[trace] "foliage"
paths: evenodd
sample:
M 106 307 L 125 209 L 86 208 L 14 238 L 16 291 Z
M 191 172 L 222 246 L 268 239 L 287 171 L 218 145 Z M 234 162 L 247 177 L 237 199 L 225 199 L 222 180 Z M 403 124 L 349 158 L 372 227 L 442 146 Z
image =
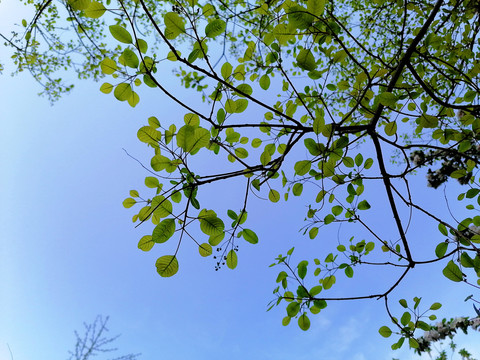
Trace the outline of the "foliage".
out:
M 340 223 L 356 235 L 361 228 L 369 235 L 360 240 L 353 237 L 331 245 L 331 252 L 310 260 L 294 260 L 292 248 L 273 263 L 281 267 L 272 306 L 285 304 L 287 314 L 282 323 L 287 326 L 293 317 L 303 331 L 310 327 L 309 315 L 319 313 L 332 301 L 382 298 L 395 330 L 382 326 L 381 336 L 400 335 L 391 348 L 400 348 L 406 339 L 411 347 L 419 350 L 418 330 L 432 331 L 426 322 L 427 312 L 441 308 L 438 302 L 423 310 L 417 295 L 409 305 L 405 299 L 398 301 L 405 311 L 398 318 L 391 313 L 389 300 L 397 286 L 422 264 L 442 263 L 444 276 L 454 282 L 480 287 L 480 215 L 444 216 L 440 209 L 432 209 L 415 196 L 424 185 L 411 177 L 423 166 L 443 161 L 436 178 L 430 177 L 429 184 L 436 188 L 450 178 L 459 179 L 463 186 L 457 198 L 470 210 L 478 209 L 480 189 L 477 178 L 480 123 L 480 54 L 479 50 L 480 8 L 478 0 L 349 0 L 340 2 L 321 0 L 222 1 L 182 0 L 177 1 L 131 0 L 78 0 L 58 1 L 46 0 L 36 5 L 36 16 L 30 21 L 23 21 L 24 32 L 2 37 L 13 47 L 18 71 L 29 69 L 38 81 L 44 81 L 46 93 L 54 100 L 70 87 L 54 75 L 73 66 L 80 77 L 107 78 L 99 90 L 135 107 L 141 99 L 137 87 L 164 95 L 184 108 L 183 121 L 152 118 L 138 130 L 138 138 L 152 149 L 151 174 L 145 180 L 148 196 L 133 189 L 123 203 L 124 207 L 141 206 L 132 220 L 139 225 L 151 220 L 154 226 L 152 233 L 141 237 L 137 247 L 146 252 L 162 243 L 177 241 L 175 253 L 162 255 L 155 264 L 160 277 L 174 276 L 179 270 L 179 251 L 185 238 L 195 242 L 202 257 L 214 256 L 217 269 L 224 265 L 233 270 L 242 260 L 237 253 L 242 240 L 254 245 L 261 240 L 247 222 L 249 200 L 253 194 L 275 203 L 287 201 L 290 196 L 301 197 L 308 206 L 304 231 L 312 240 L 320 237 L 322 227 Z M 365 284 L 366 295 L 337 297 L 327 295 L 343 275 L 352 279 L 359 266 L 393 270 L 389 286 L 377 291 Z M 231 204 L 225 215 L 203 205 L 202 189 L 231 181 L 237 189 L 243 181 L 244 195 L 241 204 Z M 418 248 L 414 232 L 407 232 L 412 216 L 438 226 L 439 236 Z M 162 77 L 173 66 L 181 84 L 205 101 L 200 105 L 174 91 Z M 391 233 L 385 233 L 373 216 L 387 199 Z M 65 36 L 64 25 L 74 29 Z M 387 160 L 394 155 L 395 167 Z
M 93 323 L 89 324 L 84 323 L 84 334 L 82 335 L 75 331 L 76 342 L 74 351 L 70 351 L 70 360 L 87 360 L 99 355 L 117 351 L 117 348 L 112 348 L 108 347 L 119 337 L 119 335 L 109 338 L 104 336 L 107 331 L 108 333 L 107 324 L 109 317 L 97 316 Z M 137 354 L 129 354 L 128 355 L 116 356 L 110 360 L 136 360 L 139 355 Z

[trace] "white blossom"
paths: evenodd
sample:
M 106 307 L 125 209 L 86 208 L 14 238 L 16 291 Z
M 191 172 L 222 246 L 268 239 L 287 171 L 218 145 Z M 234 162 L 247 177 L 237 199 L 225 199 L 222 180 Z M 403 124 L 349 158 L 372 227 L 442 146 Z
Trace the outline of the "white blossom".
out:
M 452 321 L 451 326 L 453 328 L 457 328 L 461 326 L 461 324 L 463 324 L 466 319 L 467 318 L 461 317 L 457 318 L 456 318 Z
M 476 317 L 476 318 L 470 320 L 470 326 L 475 330 L 477 330 L 479 328 L 480 324 L 480 317 Z

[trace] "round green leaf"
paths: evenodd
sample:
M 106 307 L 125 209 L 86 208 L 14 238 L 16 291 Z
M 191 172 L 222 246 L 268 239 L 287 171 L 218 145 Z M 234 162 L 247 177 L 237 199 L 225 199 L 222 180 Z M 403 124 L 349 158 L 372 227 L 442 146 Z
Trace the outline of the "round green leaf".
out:
M 385 106 L 394 107 L 398 99 L 397 96 L 390 92 L 386 92 L 379 94 L 377 97 L 380 103 Z
M 171 39 L 175 38 L 177 36 L 181 33 L 185 32 L 185 25 L 183 20 L 177 13 L 173 12 L 168 12 L 164 17 L 164 21 L 165 25 L 167 28 L 171 33 Z
M 163 243 L 165 242 L 172 237 L 175 231 L 175 220 L 170 218 L 164 220 L 157 225 L 153 231 L 152 236 L 153 241 L 157 243 Z
M 91 0 L 68 0 L 68 4 L 75 10 L 84 10 L 88 9 L 91 4 Z
M 123 205 L 125 208 L 129 208 L 136 204 L 137 203 L 135 199 L 131 198 L 128 198 L 123 201 Z
M 310 321 L 306 313 L 304 313 L 299 317 L 298 322 L 299 328 L 305 331 L 307 331 L 310 327 Z
M 392 333 L 392 331 L 389 327 L 385 326 L 382 326 L 379 330 L 380 335 L 386 338 L 390 337 Z
M 323 280 L 322 284 L 324 289 L 326 290 L 331 288 L 336 281 L 336 279 L 334 275 L 329 275 L 331 276 L 326 276 Z
M 176 256 L 172 255 L 166 255 L 157 259 L 156 264 L 155 263 L 157 270 L 158 274 L 163 277 L 170 277 L 174 275 L 178 272 L 179 266 Z
M 307 71 L 311 71 L 315 70 L 316 66 L 315 58 L 314 57 L 310 49 L 302 49 L 299 53 L 296 59 L 297 63 L 298 66 L 302 69 Z
M 115 98 L 120 101 L 126 101 L 132 96 L 132 92 L 133 92 L 130 84 L 124 83 L 120 83 L 115 87 L 114 94 Z
M 280 196 L 279 192 L 273 189 L 271 189 L 268 196 L 270 201 L 271 201 L 275 203 L 279 201 L 280 200 Z
M 295 171 L 297 175 L 302 176 L 308 173 L 311 168 L 311 161 L 307 160 L 297 161 L 294 167 Z
M 133 68 L 138 68 L 139 64 L 139 60 L 135 52 L 128 48 L 127 48 L 123 51 L 122 55 L 126 66 Z
M 100 88 L 100 91 L 105 94 L 108 94 L 113 90 L 114 86 L 112 84 L 108 83 L 103 83 Z
M 260 87 L 264 90 L 268 90 L 268 89 L 270 86 L 270 77 L 267 75 L 262 75 L 264 76 L 260 77 L 259 82 Z
M 205 31 L 205 35 L 208 37 L 213 38 L 219 35 L 220 35 L 224 32 L 226 28 L 226 24 L 223 20 L 219 19 L 215 19 L 206 26 Z
M 102 72 L 107 75 L 113 74 L 117 69 L 117 65 L 115 61 L 109 58 L 106 58 L 101 61 L 100 66 Z
M 199 252 L 202 257 L 206 257 L 211 255 L 212 253 L 212 247 L 210 244 L 206 243 L 201 243 L 203 244 L 199 245 Z
M 144 235 L 140 240 L 138 244 L 138 248 L 143 251 L 147 251 L 151 250 L 155 243 L 152 239 L 152 236 L 150 235 Z
M 298 313 L 300 309 L 300 305 L 298 302 L 294 301 L 293 301 L 291 302 L 290 302 L 286 309 L 288 316 L 293 317 L 295 317 Z M 293 294 L 292 295 L 293 297 Z
M 88 7 L 84 12 L 85 16 L 96 19 L 101 17 L 102 16 L 103 16 L 106 11 L 106 9 L 103 5 L 102 3 L 96 1 L 92 1 Z
M 448 248 L 448 243 L 446 242 L 441 242 L 436 246 L 435 251 L 436 256 L 439 258 L 443 257 L 446 253 Z
M 385 131 L 386 135 L 391 136 L 393 136 L 397 131 L 397 125 L 395 121 L 391 122 L 390 122 L 385 125 Z
M 109 28 L 110 32 L 115 39 L 120 42 L 127 44 L 131 44 L 132 42 L 132 37 L 129 32 L 125 28 L 120 25 L 110 25 Z
M 219 218 L 215 216 L 204 216 L 206 217 L 201 217 L 199 218 L 200 224 L 200 228 L 203 233 L 207 235 L 217 235 L 223 233 L 225 226 L 222 220 Z
M 140 128 L 137 133 L 137 138 L 142 142 L 158 147 L 158 143 L 161 139 L 161 133 L 157 130 L 149 126 L 145 126 L 141 128 Z

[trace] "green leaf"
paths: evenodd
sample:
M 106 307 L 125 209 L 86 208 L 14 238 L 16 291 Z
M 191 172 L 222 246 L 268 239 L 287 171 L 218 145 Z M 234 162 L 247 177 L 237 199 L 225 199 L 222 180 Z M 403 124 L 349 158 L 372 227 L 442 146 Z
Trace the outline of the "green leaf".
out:
M 438 226 L 439 231 L 443 234 L 441 235 L 448 236 L 448 232 L 445 225 L 443 223 L 439 223 Z
M 310 321 L 306 313 L 304 313 L 299 317 L 298 322 L 299 328 L 305 331 L 307 331 L 310 327 Z
M 467 252 L 462 252 L 460 257 L 462 266 L 468 268 L 474 268 L 476 267 L 475 260 L 472 259 Z M 478 259 L 477 257 L 476 259 Z M 477 267 L 478 269 L 478 266 Z
M 379 94 L 377 97 L 379 101 L 382 105 L 387 106 L 394 108 L 396 103 L 398 100 L 397 96 L 390 92 L 386 92 Z
M 354 274 L 353 268 L 351 266 L 347 266 L 344 271 L 345 271 L 345 275 L 350 278 L 352 278 Z
M 130 96 L 127 100 L 129 105 L 132 107 L 134 107 L 139 103 L 140 99 L 137 93 L 133 91 L 132 91 Z
M 379 330 L 379 332 L 381 336 L 386 338 L 390 337 L 392 333 L 391 329 L 386 326 L 382 326 Z
M 295 317 L 298 313 L 300 309 L 300 305 L 298 302 L 294 301 L 292 301 L 287 307 L 286 309 L 288 316 L 293 317 Z
M 421 329 L 425 331 L 427 331 L 431 330 L 431 326 L 426 323 L 423 321 L 417 320 L 416 326 Z
M 85 10 L 89 8 L 91 4 L 91 0 L 68 0 L 68 4 L 75 10 Z
M 409 338 L 409 346 L 414 349 L 416 349 L 420 346 L 419 345 L 416 339 L 414 338 Z
M 307 271 L 308 261 L 303 260 L 297 265 L 297 269 L 298 275 L 301 279 L 304 279 L 307 273 Z
M 270 77 L 267 75 L 262 75 L 264 76 L 260 77 L 259 82 L 260 87 L 264 90 L 268 90 L 268 89 L 270 86 Z
M 212 253 L 212 247 L 210 244 L 206 243 L 201 243 L 203 244 L 199 245 L 199 252 L 202 257 L 206 257 L 211 255 Z
M 135 197 L 139 197 L 139 195 L 138 191 L 134 190 L 130 190 L 130 196 Z
M 155 129 L 149 126 L 145 126 L 141 128 L 140 128 L 137 133 L 137 137 L 140 141 L 151 145 L 155 147 L 158 147 L 158 143 L 161 139 L 161 133 Z
M 156 188 L 160 185 L 159 182 L 158 178 L 154 177 L 146 177 L 145 180 L 145 185 L 150 188 Z
M 125 65 L 132 68 L 138 68 L 139 64 L 139 60 L 135 52 L 128 48 L 127 48 L 123 51 L 122 55 L 125 62 Z
M 450 260 L 447 265 L 443 270 L 442 272 L 444 276 L 451 280 L 455 282 L 459 282 L 463 281 L 463 275 L 459 267 L 451 260 Z
M 269 193 L 268 197 L 270 201 L 275 203 L 279 201 L 280 200 L 280 196 L 279 192 L 273 189 L 272 188 L 269 192 Z
M 135 199 L 131 198 L 128 198 L 123 201 L 123 205 L 125 208 L 129 208 L 136 204 L 137 203 Z
M 322 284 L 324 289 L 326 290 L 329 289 L 335 284 L 336 280 L 335 276 L 333 275 L 329 275 L 331 276 L 326 276 L 323 280 Z
M 108 83 L 103 83 L 100 88 L 100 91 L 105 94 L 108 94 L 113 90 L 114 86 L 112 84 Z
M 317 156 L 321 154 L 321 151 L 319 145 L 315 140 L 310 138 L 306 138 L 304 141 L 305 146 L 308 150 L 312 156 Z
M 207 37 L 214 38 L 219 35 L 220 35 L 224 32 L 226 28 L 226 24 L 223 20 L 219 19 L 215 19 L 207 25 L 205 29 L 205 33 Z
M 164 15 L 164 21 L 166 28 L 172 32 L 173 39 L 174 38 L 179 34 L 185 32 L 185 25 L 183 20 L 177 13 L 173 12 L 168 12 L 168 13 Z
M 411 319 L 411 315 L 410 312 L 406 311 L 407 312 L 404 312 L 400 320 L 400 321 L 403 326 L 407 326 Z
M 142 39 L 137 39 L 135 44 L 137 49 L 143 54 L 147 54 L 146 53 L 148 49 L 148 45 L 146 41 Z
M 112 36 L 118 41 L 122 43 L 129 44 L 133 43 L 132 42 L 132 37 L 129 32 L 129 31 L 120 25 L 111 25 L 110 27 L 109 25 L 109 30 Z
M 299 5 L 292 5 L 288 10 L 288 19 L 291 26 L 298 29 L 305 29 L 309 28 L 315 19 L 305 8 Z
M 425 128 L 435 128 L 439 125 L 438 124 L 439 121 L 437 117 L 426 114 L 424 114 L 418 118 L 419 125 L 420 125 Z
M 437 302 L 433 303 L 430 307 L 430 310 L 437 310 L 441 308 L 442 306 L 442 304 Z
M 177 146 L 181 148 L 186 152 L 190 152 L 193 148 L 195 144 L 195 127 L 188 125 L 184 125 L 178 130 L 176 138 L 177 142 Z
M 203 233 L 210 236 L 214 235 L 218 235 L 222 233 L 223 233 L 225 226 L 222 220 L 215 215 L 206 215 L 208 216 L 203 216 L 199 217 L 200 224 L 200 228 Z
M 224 80 L 227 80 L 230 76 L 232 74 L 233 68 L 231 64 L 227 62 L 223 64 L 221 70 L 221 74 Z
M 323 117 L 317 116 L 316 116 L 312 124 L 314 133 L 317 135 L 321 134 L 325 128 L 325 121 Z
M 258 237 L 254 231 L 245 228 L 245 229 L 242 230 L 242 235 L 244 239 L 248 242 L 252 244 L 257 244 L 258 242 Z
M 447 251 L 448 247 L 448 243 L 446 242 L 442 242 L 437 245 L 435 249 L 435 255 L 439 258 L 443 257 Z
M 292 189 L 292 193 L 296 196 L 300 196 L 302 194 L 303 188 L 303 184 L 299 183 L 295 183 Z
M 373 164 L 373 160 L 372 158 L 368 158 L 365 162 L 364 164 L 364 168 L 367 169 L 369 169 Z
M 133 92 L 130 84 L 124 83 L 120 83 L 115 87 L 114 91 L 114 95 L 117 100 L 122 101 L 126 101 L 131 97 Z
M 308 0 L 307 5 L 307 11 L 316 17 L 320 17 L 324 12 L 325 0 Z
M 408 306 L 407 301 L 404 299 L 400 299 L 399 302 L 402 307 L 407 308 Z
M 290 323 L 291 317 L 287 316 L 282 319 L 282 324 L 283 326 L 287 326 Z
M 237 266 L 238 260 L 236 252 L 233 249 L 228 252 L 226 260 L 227 267 L 231 269 L 235 269 Z
M 299 53 L 296 59 L 297 63 L 298 66 L 302 69 L 307 71 L 311 71 L 315 70 L 316 66 L 316 64 L 315 59 L 312 53 L 309 49 L 302 49 Z
M 295 164 L 294 168 L 297 175 L 302 176 L 308 173 L 311 168 L 311 162 L 308 160 L 302 160 L 304 161 L 299 161 Z
M 367 210 L 371 208 L 370 204 L 366 201 L 368 200 L 364 200 L 359 203 L 358 204 L 357 208 L 360 210 Z
M 154 242 L 159 243 L 163 243 L 165 242 L 172 237 L 175 231 L 175 221 L 176 220 L 168 218 L 170 219 L 165 219 L 158 224 L 154 229 L 152 234 L 152 238 Z
M 107 75 L 113 74 L 117 69 L 117 65 L 115 61 L 109 58 L 106 58 L 101 61 L 100 66 L 102 72 Z
M 208 241 L 210 245 L 215 246 L 219 245 L 224 238 L 225 237 L 225 233 L 223 231 L 222 233 L 215 235 L 210 236 Z
M 177 259 L 175 255 L 166 255 L 157 259 L 156 264 L 155 263 L 157 270 L 158 274 L 163 277 L 170 277 L 174 275 L 178 272 L 179 266 Z
M 245 96 L 243 95 L 243 94 L 248 95 L 250 95 L 253 93 L 253 89 L 252 88 L 249 84 L 244 83 L 239 85 L 236 88 L 238 91 L 237 95 L 243 97 Z
M 151 235 L 144 235 L 140 240 L 138 244 L 138 248 L 143 251 L 148 251 L 152 249 L 155 243 L 153 240 Z
M 385 131 L 386 135 L 391 136 L 395 135 L 397 131 L 397 124 L 394 120 L 393 122 L 390 122 L 385 125 Z
M 102 3 L 96 1 L 92 1 L 88 7 L 84 12 L 85 16 L 96 19 L 101 17 L 102 16 L 103 16 L 106 11 L 106 9 L 103 5 Z

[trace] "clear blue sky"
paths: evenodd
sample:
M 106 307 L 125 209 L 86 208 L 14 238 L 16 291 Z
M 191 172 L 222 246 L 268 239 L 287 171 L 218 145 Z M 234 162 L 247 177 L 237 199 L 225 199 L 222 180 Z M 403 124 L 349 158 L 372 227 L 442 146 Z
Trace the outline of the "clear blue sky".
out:
M 157 257 L 166 253 L 163 248 L 155 248 L 147 254 L 137 249 L 138 238 L 152 231 L 149 225 L 135 229 L 131 221 L 132 211 L 123 209 L 121 203 L 131 189 L 143 190 L 144 170 L 124 153 L 122 147 L 148 164 L 151 152 L 135 138 L 137 130 L 153 115 L 166 122 L 181 121 L 184 113 L 156 93 L 147 95 L 135 109 L 99 92 L 99 84 L 79 83 L 73 93 L 51 107 L 46 100 L 37 96 L 41 88 L 26 74 L 11 79 L 7 70 L 0 80 L 0 116 L 2 127 L 0 134 L 1 197 L 0 218 L 0 360 L 10 359 L 7 343 L 13 352 L 14 360 L 64 360 L 74 345 L 74 329 L 82 331 L 82 322 L 92 322 L 97 314 L 109 315 L 111 334 L 123 334 L 116 343 L 121 353 L 140 352 L 144 360 L 159 359 L 301 359 L 389 359 L 393 357 L 410 358 L 411 352 L 393 352 L 389 350 L 392 339 L 382 339 L 376 331 L 388 322 L 382 303 L 373 301 L 330 304 L 320 315 L 312 316 L 311 331 L 303 332 L 294 324 L 285 328 L 280 324 L 285 311 L 283 306 L 266 313 L 279 269 L 267 267 L 275 257 L 295 245 L 304 256 L 315 251 L 321 257 L 322 242 L 337 241 L 337 228 L 328 229 L 313 242 L 299 233 L 305 213 L 304 204 L 298 201 L 273 205 L 267 202 L 254 201 L 249 213 L 249 222 L 261 237 L 258 245 L 243 244 L 239 253 L 239 267 L 233 271 L 226 268 L 215 272 L 213 259 L 200 258 L 193 244 L 186 246 L 181 255 L 180 270 L 176 277 L 165 279 L 157 276 L 154 265 Z M 436 274 L 427 272 L 409 277 L 408 286 L 402 286 L 396 295 L 414 296 L 417 288 L 427 304 L 438 300 L 445 304 L 439 315 L 474 315 L 470 305 L 460 302 L 473 291 L 455 284 Z M 2 32 L 15 17 L 21 20 L 12 0 L 0 3 L 0 20 Z M 369 272 L 365 289 L 356 289 L 353 281 L 341 283 L 338 292 L 355 291 L 359 296 L 375 285 L 381 275 Z M 439 236 L 414 218 L 412 227 L 419 244 Z M 425 194 L 432 206 L 442 206 L 442 192 L 428 189 Z M 465 339 L 480 358 L 479 334 Z M 380 225 L 385 221 L 381 212 L 370 215 L 378 218 L 378 228 L 388 234 L 389 229 Z M 227 194 L 237 190 L 217 188 L 211 191 Z

